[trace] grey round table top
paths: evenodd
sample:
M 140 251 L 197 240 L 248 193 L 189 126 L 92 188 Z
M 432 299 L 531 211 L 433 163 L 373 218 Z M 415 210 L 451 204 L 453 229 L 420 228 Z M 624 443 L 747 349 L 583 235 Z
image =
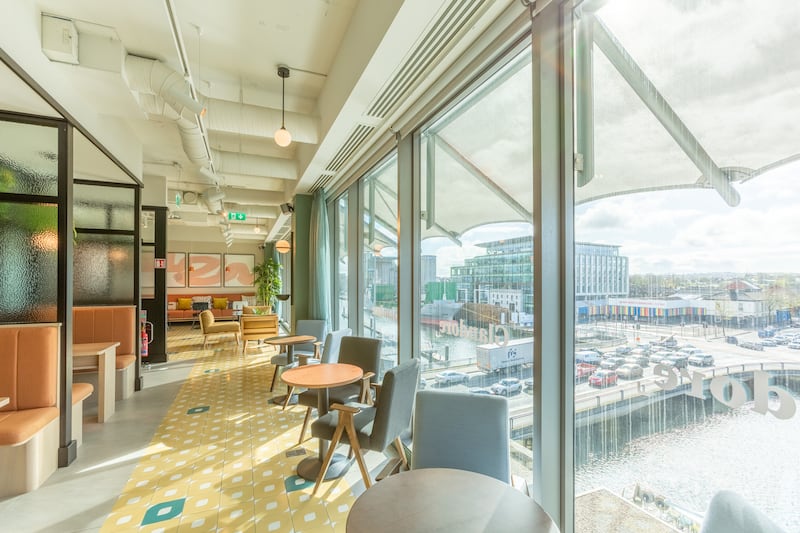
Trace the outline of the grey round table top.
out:
M 389 533 L 456 532 L 460 533 L 503 532 L 558 533 L 558 528 L 544 510 L 531 498 L 509 485 L 491 477 L 463 470 L 436 468 L 427 468 L 400 473 L 386 478 L 366 490 L 355 502 L 349 513 L 346 525 L 346 533 Z

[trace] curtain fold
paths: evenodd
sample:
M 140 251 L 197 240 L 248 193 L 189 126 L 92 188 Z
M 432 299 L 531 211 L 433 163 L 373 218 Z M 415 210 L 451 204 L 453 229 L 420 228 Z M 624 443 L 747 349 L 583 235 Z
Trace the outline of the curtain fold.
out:
M 319 188 L 314 194 L 312 199 L 310 232 L 309 239 L 310 283 L 309 306 L 310 318 L 324 320 L 328 323 L 328 330 L 331 326 L 330 289 L 329 232 L 326 199 L 325 192 Z

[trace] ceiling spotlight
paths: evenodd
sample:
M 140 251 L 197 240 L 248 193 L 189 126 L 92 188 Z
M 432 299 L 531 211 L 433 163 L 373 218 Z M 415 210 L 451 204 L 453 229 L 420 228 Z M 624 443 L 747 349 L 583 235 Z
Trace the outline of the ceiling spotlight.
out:
M 290 74 L 288 67 L 282 66 L 278 66 L 278 76 L 282 78 L 282 124 L 280 129 L 276 130 L 274 137 L 276 144 L 281 147 L 286 147 L 290 145 L 292 140 L 291 134 L 285 127 L 285 80 Z

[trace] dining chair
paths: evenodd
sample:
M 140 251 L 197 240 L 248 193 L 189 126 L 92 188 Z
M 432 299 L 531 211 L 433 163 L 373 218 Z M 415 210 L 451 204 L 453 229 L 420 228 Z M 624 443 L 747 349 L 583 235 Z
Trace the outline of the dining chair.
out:
M 503 397 L 462 392 L 424 390 L 416 393 L 412 437 L 411 469 L 430 468 L 451 468 L 472 471 L 490 476 L 507 483 L 511 483 L 508 401 Z
M 331 411 L 319 418 L 310 425 L 313 437 L 331 440 L 329 448 L 317 477 L 313 493 L 316 493 L 326 473 L 336 447 L 341 442 L 349 444 L 358 464 L 366 489 L 372 485 L 369 472 L 362 456 L 362 450 L 382 451 L 393 444 L 402 455 L 402 444 L 399 437 L 410 425 L 415 392 L 419 374 L 419 359 L 410 359 L 387 371 L 381 384 L 372 384 L 376 389 L 376 397 L 374 405 L 351 403 L 345 405 L 337 403 L 331 406 Z
M 320 320 L 310 319 L 308 320 L 297 320 L 295 330 L 291 335 L 309 335 L 315 337 L 316 341 L 294 345 L 293 350 L 294 356 L 305 355 L 309 354 L 313 355 L 318 353 L 321 344 L 326 334 L 327 325 L 325 320 Z M 275 367 L 269 391 L 273 391 L 276 380 L 280 370 L 285 367 L 288 361 L 288 352 L 282 352 L 272 357 L 270 361 Z
M 293 362 L 292 366 L 297 366 L 305 364 L 332 363 L 338 362 L 338 357 L 341 341 L 344 336 L 348 336 L 352 334 L 352 330 L 348 327 L 327 333 L 320 357 L 320 358 L 304 356 Z M 289 404 L 289 400 L 294 392 L 295 388 L 293 386 L 290 390 L 283 407 L 284 411 Z M 309 391 L 308 396 L 316 397 L 316 391 Z M 309 404 L 309 408 L 316 406 L 315 402 L 313 406 Z M 307 412 L 306 422 L 309 416 Z M 306 423 L 304 423 L 304 433 Z M 306 405 L 305 403 L 300 405 Z
M 329 398 L 329 405 L 336 403 L 345 404 L 352 402 L 371 403 L 370 383 L 376 382 L 380 365 L 380 357 L 382 341 L 378 339 L 345 335 L 341 338 L 336 360 L 328 361 L 355 365 L 362 369 L 364 373 L 361 381 L 353 384 L 330 388 L 328 392 Z M 317 391 L 308 390 L 298 395 L 298 404 L 306 406 L 307 408 L 298 443 L 302 443 L 313 411 L 318 405 Z

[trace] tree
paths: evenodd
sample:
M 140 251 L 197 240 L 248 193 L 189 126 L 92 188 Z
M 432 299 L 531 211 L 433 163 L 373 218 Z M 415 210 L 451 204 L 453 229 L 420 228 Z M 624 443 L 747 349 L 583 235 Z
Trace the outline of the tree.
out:
M 282 267 L 278 262 L 271 258 L 254 266 L 254 282 L 256 286 L 258 303 L 261 305 L 268 305 L 273 309 L 276 297 L 280 293 L 282 286 L 282 279 L 280 273 Z

